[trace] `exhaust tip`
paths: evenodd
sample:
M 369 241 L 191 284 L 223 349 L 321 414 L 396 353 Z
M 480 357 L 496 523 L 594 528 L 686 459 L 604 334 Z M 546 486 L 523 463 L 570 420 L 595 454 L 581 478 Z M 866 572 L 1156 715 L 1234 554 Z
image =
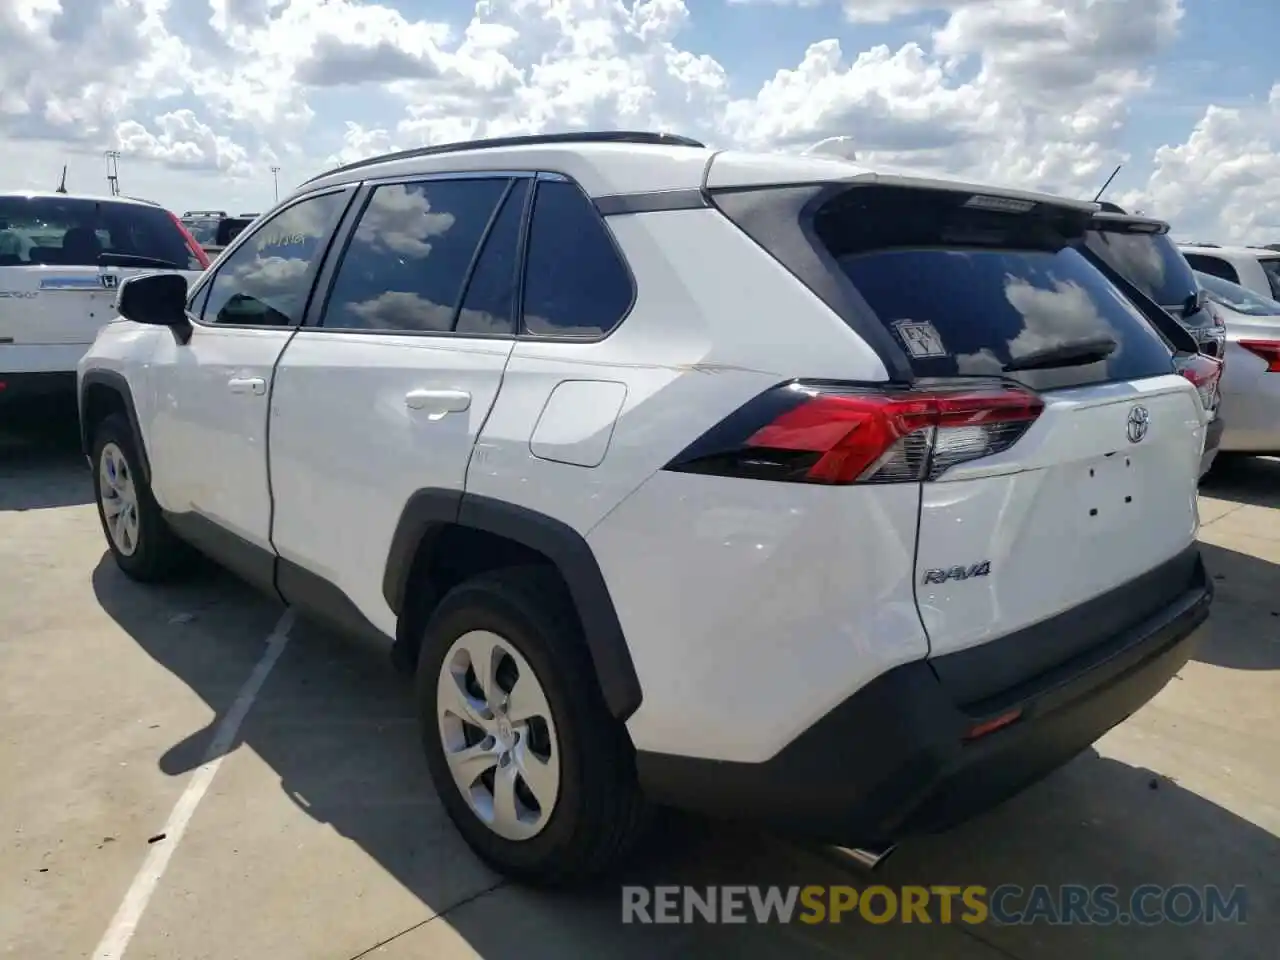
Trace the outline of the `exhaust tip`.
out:
M 859 866 L 870 871 L 877 869 L 897 848 L 897 844 L 888 844 L 883 846 L 861 847 L 835 847 L 839 853 Z

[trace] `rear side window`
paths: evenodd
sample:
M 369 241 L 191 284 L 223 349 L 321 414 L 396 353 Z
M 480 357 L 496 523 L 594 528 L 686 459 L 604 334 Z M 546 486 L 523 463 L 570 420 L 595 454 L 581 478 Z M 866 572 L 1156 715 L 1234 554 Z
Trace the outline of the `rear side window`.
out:
M 1267 298 L 1239 285 L 1208 274 L 1200 273 L 1197 277 L 1210 300 L 1234 311 L 1248 316 L 1273 317 L 1280 316 L 1280 302 Z
M 1266 276 L 1272 292 L 1272 296 L 1280 298 L 1280 258 L 1268 258 L 1266 259 L 1260 259 L 1259 263 L 1263 270 Z
M 57 266 L 100 266 L 102 254 L 115 255 L 114 264 L 128 266 L 127 258 L 141 258 L 140 266 L 170 265 L 174 269 L 199 271 L 203 269 L 174 218 L 166 210 L 147 204 L 57 196 L 47 197 L 5 196 L 0 197 L 0 266 L 46 265 Z
M 448 179 L 379 186 L 374 190 L 360 218 L 334 278 L 322 323 L 325 328 L 428 332 L 451 332 L 465 281 L 478 248 L 511 181 L 496 179 Z
M 1159 375 L 1171 372 L 1171 351 L 1126 297 L 1070 245 L 1071 217 L 1050 212 L 1013 213 L 964 208 L 967 195 L 892 188 L 855 188 L 814 216 L 815 233 L 843 272 L 907 354 L 914 375 L 921 377 L 1012 375 L 1038 387 L 1056 387 Z M 1012 373 L 1006 367 L 1109 340 L 1116 344 L 1108 356 Z
M 1240 279 L 1236 270 L 1229 262 L 1215 256 L 1193 253 L 1185 253 L 1184 257 L 1193 269 L 1228 281 L 1232 283 L 1239 283 Z
M 1132 233 L 1115 230 L 1090 230 L 1087 236 L 1088 247 L 1160 306 L 1181 308 L 1187 305 L 1198 291 L 1190 265 L 1167 234 Z
M 547 180 L 538 183 L 531 220 L 524 289 L 523 318 L 525 332 L 537 336 L 596 338 L 605 334 L 618 325 L 629 311 L 634 294 L 629 271 L 622 261 L 609 231 L 587 196 L 572 182 Z

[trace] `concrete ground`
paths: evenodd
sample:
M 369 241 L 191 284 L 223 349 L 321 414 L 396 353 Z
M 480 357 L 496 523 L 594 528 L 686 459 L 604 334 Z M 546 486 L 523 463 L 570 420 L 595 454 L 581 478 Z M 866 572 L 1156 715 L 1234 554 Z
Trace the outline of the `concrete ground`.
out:
M 302 623 L 296 626 L 181 837 L 158 837 L 207 756 L 214 733 L 261 657 L 281 609 L 213 570 L 183 585 L 147 590 L 124 580 L 107 556 L 69 417 L 25 421 L 0 442 L 0 952 L 22 959 L 93 957 L 108 930 L 131 932 L 126 957 L 301 960 L 612 957 L 944 957 L 956 960 L 1274 956 L 1280 920 L 1280 461 L 1247 461 L 1206 484 L 1201 504 L 1206 555 L 1220 590 L 1208 643 L 1156 700 L 1059 773 L 1002 807 L 950 834 L 905 845 L 874 877 L 884 884 L 1190 884 L 1248 888 L 1248 924 L 1090 927 L 921 925 L 623 926 L 617 885 L 575 895 L 536 893 L 502 882 L 472 858 L 446 819 L 420 759 L 407 689 L 380 656 Z M 729 826 L 672 818 L 627 873 L 634 883 L 868 884 L 871 878 L 810 850 Z

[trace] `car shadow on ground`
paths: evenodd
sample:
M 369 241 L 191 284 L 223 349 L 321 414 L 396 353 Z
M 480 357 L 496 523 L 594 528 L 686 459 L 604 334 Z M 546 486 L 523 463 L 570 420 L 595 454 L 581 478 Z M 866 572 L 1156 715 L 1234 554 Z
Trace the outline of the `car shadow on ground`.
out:
M 86 504 L 93 502 L 92 482 L 85 459 L 81 452 L 77 414 L 72 401 L 33 405 L 8 404 L 0 408 L 0 511 L 18 511 Z
M 487 960 L 560 960 L 565 956 L 794 958 L 807 956 L 991 958 L 1161 957 L 1269 957 L 1278 931 L 1275 865 L 1280 862 L 1280 842 L 1266 830 L 1156 774 L 1088 751 L 1055 775 L 1005 805 L 957 830 L 906 844 L 873 875 L 848 869 L 825 856 L 742 828 L 676 816 L 661 818 L 643 852 L 620 876 L 578 893 L 537 892 L 498 881 L 469 856 L 444 815 L 420 754 L 409 682 L 390 669 L 384 655 L 300 622 L 232 749 L 249 748 L 278 775 L 280 788 L 305 813 L 353 842 L 424 905 L 422 921 L 378 949 L 378 957 L 467 956 L 465 945 Z M 910 884 L 1003 885 L 1114 884 L 1126 893 L 1141 883 L 1246 886 L 1248 925 L 982 926 L 846 922 L 838 925 L 622 925 L 621 882 L 649 884 Z M 231 631 L 202 633 L 198 644 L 173 615 L 214 594 L 218 604 L 261 604 L 256 595 L 216 570 L 200 571 L 201 584 L 147 590 L 125 580 L 106 554 L 92 575 L 100 604 L 151 657 L 203 698 L 217 716 L 157 758 L 164 773 L 184 775 L 204 760 L 214 731 L 236 694 L 225 664 L 243 665 L 246 676 L 263 650 L 263 636 Z M 370 930 L 370 947 L 399 931 Z M 482 878 L 460 889 L 456 874 Z
M 1218 499 L 1262 507 L 1280 507 L 1280 458 L 1221 455 L 1211 471 L 1200 483 L 1200 494 Z
M 1215 583 L 1215 599 L 1208 632 L 1194 655 L 1196 660 L 1234 669 L 1249 670 L 1280 670 L 1280 565 L 1217 545 L 1202 542 L 1201 547 L 1207 568 Z

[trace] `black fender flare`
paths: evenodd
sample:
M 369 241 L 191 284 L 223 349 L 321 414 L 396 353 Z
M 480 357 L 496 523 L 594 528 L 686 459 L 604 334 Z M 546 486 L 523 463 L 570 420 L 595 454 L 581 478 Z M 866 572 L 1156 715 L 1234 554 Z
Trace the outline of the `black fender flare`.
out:
M 594 554 L 583 536 L 567 524 L 531 509 L 488 497 L 451 490 L 428 488 L 416 491 L 405 504 L 392 539 L 383 581 L 383 597 L 398 617 L 403 609 L 411 570 L 421 547 L 446 528 L 453 526 L 476 529 L 517 542 L 548 557 L 554 563 L 568 586 L 580 619 L 601 692 L 612 715 L 624 721 L 639 708 L 643 696 L 627 643 L 606 583 Z
M 94 369 L 86 372 L 80 377 L 77 394 L 81 448 L 86 457 L 92 456 L 92 439 L 86 414 L 87 399 L 91 388 L 95 386 L 106 387 L 119 396 L 122 402 L 137 445 L 141 471 L 145 480 L 149 483 L 151 478 L 149 459 L 144 436 L 141 429 L 131 388 L 127 379 L 123 374 L 110 370 Z

